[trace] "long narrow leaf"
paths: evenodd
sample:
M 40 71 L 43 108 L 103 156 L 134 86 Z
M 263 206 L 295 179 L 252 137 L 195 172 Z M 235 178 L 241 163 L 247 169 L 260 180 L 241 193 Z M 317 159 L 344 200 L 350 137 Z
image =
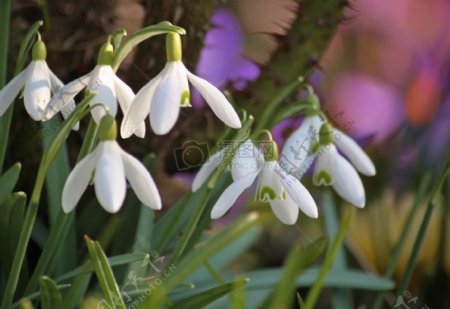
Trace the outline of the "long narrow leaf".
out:
M 41 305 L 42 309 L 60 309 L 62 304 L 62 297 L 57 285 L 51 278 L 44 276 L 39 279 L 40 291 L 40 295 Z
M 93 241 L 89 237 L 85 236 L 85 240 L 87 245 L 91 260 L 93 264 L 97 277 L 102 288 L 106 303 L 114 308 L 125 308 L 125 304 L 123 300 L 120 292 L 119 287 L 114 277 L 111 267 L 105 254 L 100 246 L 99 242 Z
M 16 163 L 11 167 L 3 174 L 0 177 L 0 204 L 1 204 L 6 200 L 13 190 L 19 177 L 21 169 L 21 165 L 20 163 Z
M 249 279 L 242 279 L 233 281 L 204 291 L 185 299 L 179 301 L 168 308 L 170 309 L 181 309 L 202 308 L 231 292 L 234 290 L 244 286 L 248 283 Z

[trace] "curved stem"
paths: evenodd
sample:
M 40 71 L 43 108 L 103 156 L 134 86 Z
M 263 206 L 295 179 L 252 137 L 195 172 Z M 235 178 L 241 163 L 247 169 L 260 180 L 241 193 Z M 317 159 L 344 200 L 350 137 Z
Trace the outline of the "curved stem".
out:
M 265 128 L 269 125 L 270 121 L 273 116 L 278 105 L 290 95 L 299 88 L 298 87 L 304 82 L 304 78 L 300 76 L 293 81 L 289 84 L 270 101 L 265 108 L 263 113 L 259 119 L 257 126 L 255 128 L 255 132 L 257 132 L 264 128 Z
M 355 212 L 355 208 L 353 206 L 350 211 L 341 223 L 336 237 L 320 270 L 320 272 L 316 281 L 309 293 L 307 298 L 305 302 L 304 309 L 313 309 L 319 297 L 329 271 L 338 252 L 341 246 L 351 222 L 351 220 Z
M 74 212 L 66 214 L 60 209 L 54 226 L 51 228 L 48 240 L 42 252 L 37 264 L 25 290 L 25 294 L 30 294 L 38 287 L 39 279 L 45 272 L 51 260 L 57 258 L 57 254 L 55 257 L 55 252 L 60 252 L 56 249 L 61 245 L 61 240 L 64 239 L 67 234 L 72 222 L 74 218 Z M 95 142 L 98 127 L 94 120 L 91 120 L 77 160 L 78 162 L 91 152 Z

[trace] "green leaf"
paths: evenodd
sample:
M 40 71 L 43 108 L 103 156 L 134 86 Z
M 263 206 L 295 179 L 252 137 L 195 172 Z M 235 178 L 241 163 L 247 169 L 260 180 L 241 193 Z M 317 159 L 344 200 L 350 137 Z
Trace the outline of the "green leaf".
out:
M 42 309 L 57 309 L 61 308 L 62 302 L 62 297 L 57 285 L 53 280 L 48 277 L 44 276 L 39 279 L 40 291 L 40 295 L 41 305 Z
M 168 308 L 173 309 L 182 309 L 199 308 L 203 308 L 207 305 L 213 302 L 234 290 L 244 286 L 248 283 L 249 279 L 241 279 L 239 280 L 233 281 L 204 291 L 175 303 Z
M 4 248 L 0 252 L 0 263 L 5 271 L 9 270 L 13 261 L 20 233 L 21 227 L 23 223 L 25 209 L 26 197 L 25 193 L 21 192 L 17 192 L 10 195 L 0 206 L 0 248 Z
M 209 262 L 213 268 L 219 271 L 231 264 L 237 258 L 242 255 L 244 251 L 254 244 L 258 237 L 261 235 L 262 229 L 260 226 L 254 226 L 245 233 L 240 236 L 234 241 L 225 246 L 210 258 Z M 211 276 L 205 267 L 201 267 L 190 275 L 187 279 L 187 281 L 194 282 L 204 282 L 210 280 Z
M 108 258 L 108 262 L 111 267 L 119 266 L 142 260 L 150 258 L 147 253 L 129 253 Z M 94 271 L 94 267 L 91 261 L 89 260 L 79 267 L 71 271 L 60 276 L 55 280 L 58 282 L 70 279 L 77 276 L 90 273 Z
M 157 307 L 171 289 L 178 285 L 185 279 L 195 270 L 206 262 L 208 259 L 222 248 L 245 233 L 254 226 L 260 224 L 261 218 L 258 214 L 253 212 L 241 218 L 217 234 L 207 240 L 199 246 L 192 250 L 188 255 L 184 257 L 176 267 L 176 271 L 162 283 L 162 284 L 155 292 L 154 297 L 144 300 L 143 307 L 150 308 Z
M 114 54 L 113 62 L 112 66 L 114 71 L 118 71 L 117 70 L 121 63 L 125 58 L 132 50 L 136 46 L 143 41 L 153 36 L 166 33 L 173 32 L 181 34 L 185 34 L 185 30 L 183 28 L 173 25 L 168 22 L 161 22 L 161 23 L 143 28 L 133 34 L 127 39 L 121 42 L 120 46 L 117 49 Z
M 339 227 L 338 217 L 336 211 L 336 206 L 333 200 L 330 190 L 324 191 L 323 208 L 327 232 L 330 239 L 334 238 L 336 234 L 337 235 Z M 350 290 L 336 289 L 333 294 L 332 299 L 333 308 L 338 309 L 352 308 L 355 307 L 353 303 L 352 295 Z M 337 270 L 347 270 L 347 261 L 345 247 L 345 242 L 342 247 L 339 249 L 335 259 L 332 266 L 332 269 Z
M 276 286 L 273 292 L 267 298 L 262 308 L 266 309 L 285 308 L 291 308 L 296 288 L 296 279 L 299 275 L 301 273 L 315 262 L 325 250 L 327 242 L 325 238 L 320 238 L 305 248 L 298 245 L 293 247 L 285 263 L 281 277 L 281 279 Z
M 120 292 L 119 287 L 115 279 L 110 265 L 107 258 L 102 249 L 99 242 L 93 241 L 89 237 L 85 236 L 85 240 L 87 245 L 91 260 L 93 264 L 97 278 L 98 279 L 104 295 L 106 303 L 114 308 L 125 308 L 125 304 L 123 300 Z
M 23 305 L 23 301 L 26 300 L 30 305 L 30 307 L 25 307 L 28 308 L 34 308 L 32 305 L 31 300 L 33 300 L 38 298 L 41 296 L 41 292 L 39 291 L 29 295 L 23 296 L 21 300 L 18 301 L 12 305 L 12 308 L 16 308 L 16 307 L 20 308 L 24 308 Z M 71 287 L 71 285 L 69 284 L 61 284 L 56 286 L 58 290 L 62 290 Z M 69 307 L 65 306 L 62 304 L 60 308 L 67 308 Z
M 11 167 L 3 174 L 0 177 L 0 204 L 1 204 L 6 200 L 13 190 L 19 177 L 21 169 L 21 165 L 20 163 L 16 163 Z
M 370 274 L 363 271 L 355 270 L 337 271 L 331 270 L 325 280 L 325 287 L 346 288 L 354 289 L 377 290 L 391 290 L 395 285 L 392 280 Z M 251 279 L 247 289 L 259 289 L 272 287 L 281 279 L 282 271 L 281 269 L 266 269 L 264 270 L 259 270 L 242 274 L 242 275 Z M 312 267 L 307 270 L 296 279 L 296 284 L 300 287 L 311 287 L 316 282 L 320 269 L 317 267 Z
M 57 224 L 58 215 L 60 220 L 62 209 L 62 203 L 61 205 L 63 187 L 70 172 L 70 168 L 67 145 L 64 143 L 55 159 L 49 167 L 46 176 L 46 188 L 48 203 L 47 202 L 50 224 L 50 228 Z M 76 265 L 76 240 L 74 224 L 72 220 L 67 220 L 65 228 L 67 231 L 64 237 L 65 241 L 61 243 L 62 249 L 61 247 L 59 259 L 55 260 L 56 274 L 62 273 L 72 268 Z M 58 129 L 60 124 L 58 117 L 55 117 L 50 120 L 42 123 L 42 130 L 43 146 L 45 150 L 51 141 L 50 137 L 54 135 Z

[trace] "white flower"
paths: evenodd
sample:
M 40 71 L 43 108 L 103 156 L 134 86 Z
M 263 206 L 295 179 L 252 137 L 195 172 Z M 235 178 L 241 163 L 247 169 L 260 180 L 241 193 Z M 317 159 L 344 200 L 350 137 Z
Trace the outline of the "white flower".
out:
M 276 161 L 265 161 L 262 152 L 254 146 L 250 140 L 248 140 L 240 146 L 233 160 L 231 168 L 233 182 L 221 195 L 212 209 L 211 218 L 216 219 L 224 215 L 231 207 L 244 190 L 250 187 L 254 182 L 256 178 L 259 178 L 258 182 L 257 197 L 259 200 L 270 203 L 272 210 L 279 219 L 286 224 L 294 224 L 298 218 L 299 208 L 307 215 L 316 219 L 318 215 L 317 207 L 312 197 L 306 188 L 296 178 L 289 174 L 280 167 Z M 213 171 L 220 163 L 223 152 L 219 152 L 212 156 L 210 160 L 201 168 L 193 182 L 193 191 L 197 190 Z
M 148 114 L 150 119 L 150 124 L 154 132 L 159 135 L 163 135 L 169 132 L 175 124 L 178 118 L 180 111 L 180 107 L 190 106 L 189 99 L 189 88 L 188 81 L 198 90 L 217 117 L 230 127 L 235 128 L 240 128 L 241 124 L 240 120 L 234 109 L 220 90 L 205 80 L 190 73 L 181 61 L 169 61 L 161 72 L 138 92 L 131 106 L 122 123 L 121 130 L 121 136 L 125 138 L 129 137 L 145 120 Z
M 280 160 L 280 165 L 289 173 L 300 179 L 306 172 L 315 160 L 314 154 L 312 154 L 311 149 L 317 140 L 317 135 L 320 129 L 322 122 L 319 117 L 315 116 L 313 117 L 306 117 L 299 128 L 291 134 L 284 144 Z
M 25 70 L 24 70 L 7 84 L 0 92 L 0 116 L 2 116 L 13 102 L 23 87 L 24 89 L 24 101 L 26 110 L 33 120 L 39 121 L 43 120 L 43 114 L 50 100 L 51 93 L 57 92 L 64 85 L 53 72 L 49 68 L 45 60 L 32 60 Z M 67 105 L 61 111 L 64 118 L 68 117 L 75 107 L 75 103 L 73 100 L 69 100 Z
M 144 166 L 137 159 L 123 151 L 116 141 L 112 140 L 106 140 L 100 142 L 96 149 L 78 163 L 70 174 L 66 182 L 63 190 L 62 201 L 63 210 L 67 213 L 71 211 L 76 205 L 93 177 L 97 199 L 103 208 L 110 213 L 115 213 L 121 208 L 126 194 L 126 180 L 127 178 L 132 188 L 141 202 L 147 206 L 154 209 L 161 209 L 161 199 L 152 177 Z
M 111 116 L 115 117 L 117 113 L 117 102 L 119 103 L 123 113 L 125 114 L 130 106 L 135 96 L 131 88 L 118 77 L 116 75 L 110 65 L 98 65 L 89 73 L 71 82 L 62 88 L 51 100 L 44 114 L 44 119 L 50 119 L 57 112 L 66 106 L 67 102 L 71 100 L 82 90 L 86 87 L 89 92 L 96 93 L 89 103 L 92 107 L 97 104 L 102 104 L 106 105 L 108 112 Z M 98 124 L 105 114 L 105 109 L 99 106 L 92 110 L 92 116 Z M 133 133 L 140 137 L 145 137 L 145 123 L 142 123 Z
M 295 171 L 300 171 L 302 172 L 294 175 L 299 178 L 306 172 L 312 162 L 312 158 L 317 158 L 313 179 L 315 185 L 330 185 L 344 199 L 358 207 L 365 207 L 365 191 L 361 180 L 357 171 L 367 176 L 374 176 L 376 173 L 375 167 L 372 161 L 356 142 L 350 137 L 344 133 L 328 125 L 324 126 L 324 121 L 317 116 L 305 117 L 304 123 L 288 140 L 285 145 L 282 152 L 283 167 L 293 165 Z M 299 151 L 303 151 L 305 157 L 298 160 L 293 159 Z M 327 138 L 327 133 L 330 138 L 330 142 L 322 142 L 321 138 Z M 337 148 L 347 157 L 347 159 L 340 155 Z

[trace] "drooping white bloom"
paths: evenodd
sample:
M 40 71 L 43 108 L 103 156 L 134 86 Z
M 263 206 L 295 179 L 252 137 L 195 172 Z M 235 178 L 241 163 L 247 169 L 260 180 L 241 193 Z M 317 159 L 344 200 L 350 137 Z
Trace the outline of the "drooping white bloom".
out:
M 189 72 L 181 60 L 181 43 L 178 35 L 173 34 L 172 36 L 168 35 L 168 39 L 169 45 L 173 44 L 177 47 L 175 51 L 168 49 L 168 62 L 162 71 L 138 92 L 131 106 L 122 123 L 121 130 L 121 136 L 125 138 L 129 137 L 145 120 L 149 114 L 150 124 L 154 132 L 159 135 L 163 135 L 169 132 L 175 124 L 178 118 L 181 107 L 190 107 L 189 97 L 190 98 L 188 81 L 196 88 L 203 97 L 214 113 L 219 119 L 232 128 L 241 128 L 241 123 L 239 117 L 232 106 L 220 90 L 205 80 Z
M 305 173 L 315 157 L 317 161 L 315 168 L 313 179 L 315 185 L 330 185 L 344 199 L 358 207 L 365 207 L 365 190 L 357 171 L 367 176 L 374 176 L 376 173 L 375 167 L 372 161 L 356 142 L 350 137 L 344 133 L 332 127 L 317 116 L 305 117 L 304 123 L 288 140 L 283 148 L 282 154 L 283 166 L 294 166 L 293 170 L 302 172 L 294 174 L 298 179 Z M 295 154 L 303 150 L 304 157 L 295 160 Z M 346 158 L 339 154 L 339 149 Z
M 317 141 L 317 136 L 322 122 L 318 116 L 311 117 L 306 117 L 303 121 L 300 127 L 289 136 L 284 145 L 280 159 L 280 165 L 290 174 L 300 179 L 306 172 L 313 163 L 315 159 L 315 157 L 311 150 L 313 146 Z
M 317 207 L 312 197 L 306 188 L 294 177 L 283 170 L 275 160 L 265 160 L 261 151 L 253 145 L 252 141 L 248 140 L 240 146 L 232 162 L 231 170 L 232 174 L 233 182 L 221 195 L 212 209 L 211 218 L 216 219 L 224 215 L 231 207 L 244 190 L 250 187 L 258 177 L 258 183 L 257 196 L 258 200 L 269 203 L 274 214 L 285 224 L 294 224 L 298 218 L 299 208 L 307 215 L 316 219 L 318 215 Z M 196 191 L 220 163 L 223 152 L 219 152 L 214 155 L 200 170 L 194 180 L 192 190 Z
M 67 102 L 69 102 L 80 92 L 85 88 L 90 92 L 96 93 L 89 103 L 92 106 L 99 104 L 106 105 L 108 112 L 111 116 L 115 117 L 117 113 L 117 102 L 125 115 L 135 96 L 133 90 L 116 75 L 110 65 L 97 65 L 91 72 L 73 81 L 62 88 L 51 100 L 44 114 L 44 119 L 49 119 L 57 112 L 66 106 Z M 98 106 L 92 110 L 92 116 L 98 124 L 106 112 L 104 108 Z M 140 137 L 145 137 L 145 125 L 143 122 L 133 133 Z
M 84 158 L 78 163 L 70 174 L 66 182 L 63 190 L 62 201 L 63 210 L 67 213 L 74 209 L 93 177 L 96 195 L 99 202 L 104 209 L 111 213 L 117 212 L 121 207 L 124 201 L 126 193 L 126 179 L 128 180 L 135 193 L 141 202 L 147 206 L 154 209 L 161 209 L 161 199 L 155 184 L 151 176 L 145 167 L 134 157 L 128 154 L 119 146 L 115 140 L 105 140 L 100 142 L 95 150 Z
M 43 114 L 50 100 L 51 94 L 57 92 L 60 88 L 64 86 L 57 76 L 50 70 L 45 60 L 33 60 L 25 69 L 8 83 L 0 92 L 0 116 L 2 116 L 10 106 L 18 95 L 22 88 L 24 89 L 24 102 L 26 110 L 34 121 L 48 120 L 43 118 Z M 66 105 L 61 111 L 64 118 L 67 118 L 75 108 L 75 103 L 73 100 L 69 100 Z

